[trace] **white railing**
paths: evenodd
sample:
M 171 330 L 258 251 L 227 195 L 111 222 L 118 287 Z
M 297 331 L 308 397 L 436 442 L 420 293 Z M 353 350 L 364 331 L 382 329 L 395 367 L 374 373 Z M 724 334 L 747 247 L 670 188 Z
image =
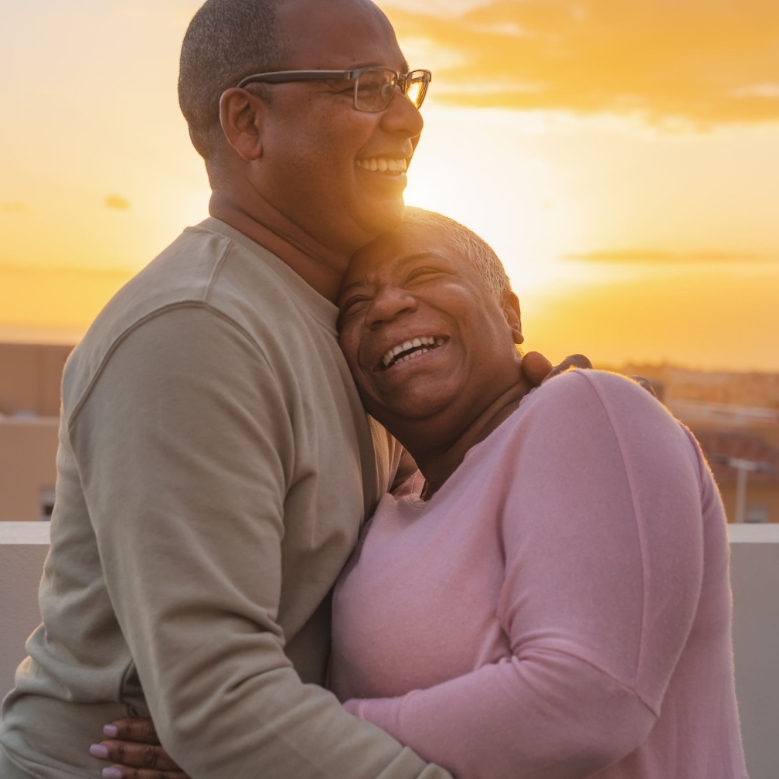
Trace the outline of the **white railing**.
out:
M 0 697 L 4 697 L 13 685 L 13 678 L 16 667 L 24 656 L 24 641 L 41 620 L 37 600 L 38 586 L 49 541 L 49 522 L 0 522 L 0 627 Z
M 732 587 L 734 600 L 734 645 L 737 686 L 745 750 L 751 779 L 775 779 L 779 774 L 779 742 L 777 726 L 779 722 L 779 674 L 776 669 L 779 656 L 779 621 L 777 607 L 779 600 L 779 524 L 730 526 Z M 0 698 L 12 687 L 15 668 L 24 655 L 23 646 L 25 638 L 38 624 L 37 588 L 48 544 L 48 523 L 0 523 L 0 681 Z

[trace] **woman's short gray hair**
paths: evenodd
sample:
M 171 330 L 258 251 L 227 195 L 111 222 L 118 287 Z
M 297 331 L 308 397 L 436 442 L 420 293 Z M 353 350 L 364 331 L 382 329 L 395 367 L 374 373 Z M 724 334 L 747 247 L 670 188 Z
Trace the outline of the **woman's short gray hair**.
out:
M 502 263 L 492 248 L 479 236 L 458 222 L 438 213 L 415 207 L 406 207 L 402 226 L 415 226 L 435 228 L 453 248 L 457 249 L 464 258 L 472 263 L 488 288 L 500 301 L 507 293 L 511 292 L 511 284 Z

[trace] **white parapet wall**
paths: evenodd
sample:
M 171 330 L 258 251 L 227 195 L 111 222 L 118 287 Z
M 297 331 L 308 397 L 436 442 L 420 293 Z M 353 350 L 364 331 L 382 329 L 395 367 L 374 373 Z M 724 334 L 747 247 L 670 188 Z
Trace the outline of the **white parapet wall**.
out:
M 779 673 L 776 668 L 779 657 L 779 524 L 730 526 L 732 583 L 734 604 L 734 646 L 737 686 L 744 742 L 750 779 L 776 779 L 779 775 Z M 37 590 L 48 545 L 48 523 L 24 522 L 0 522 L 0 698 L 12 687 L 15 668 L 24 656 L 24 640 L 39 622 Z
M 40 615 L 37 598 L 38 587 L 49 542 L 49 522 L 0 522 L 0 699 L 11 689 L 16 668 L 25 655 L 23 642 L 40 622 Z
M 779 523 L 762 525 L 730 525 L 731 557 L 731 577 L 733 596 L 733 634 L 737 689 L 743 737 L 750 779 L 777 779 L 779 775 L 779 657 Z

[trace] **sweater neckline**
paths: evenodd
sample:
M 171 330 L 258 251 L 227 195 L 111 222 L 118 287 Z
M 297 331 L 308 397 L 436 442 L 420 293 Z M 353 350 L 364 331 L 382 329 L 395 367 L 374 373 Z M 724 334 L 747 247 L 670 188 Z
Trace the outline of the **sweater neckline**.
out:
M 516 421 L 519 412 L 525 402 L 538 388 L 533 388 L 521 399 L 516 409 L 482 440 L 473 446 L 466 452 L 460 465 L 436 493 L 428 500 L 421 499 L 421 495 L 425 482 L 423 475 L 419 469 L 412 477 L 412 489 L 398 499 L 419 510 L 424 509 L 431 506 L 451 489 L 453 481 L 456 482 L 456 476 L 467 463 L 469 466 L 480 458 L 480 453 L 488 449 L 488 444 L 497 441 L 503 434 L 508 435 L 513 426 L 508 424 L 512 420 Z

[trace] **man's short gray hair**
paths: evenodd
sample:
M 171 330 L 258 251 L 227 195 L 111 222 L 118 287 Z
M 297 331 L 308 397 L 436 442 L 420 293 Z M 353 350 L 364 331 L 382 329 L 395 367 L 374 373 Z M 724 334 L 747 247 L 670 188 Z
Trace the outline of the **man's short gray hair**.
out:
M 251 74 L 283 69 L 285 48 L 280 36 L 276 10 L 279 0 L 207 0 L 192 19 L 186 32 L 182 46 L 178 87 L 180 107 L 188 123 L 190 136 L 197 150 L 207 161 L 221 145 L 222 135 L 219 118 L 219 99 L 225 90 L 238 84 L 241 79 Z
M 454 220 L 438 213 L 414 207 L 406 207 L 401 228 L 407 225 L 434 228 L 465 258 L 472 263 L 488 288 L 500 301 L 511 291 L 511 283 L 503 265 L 495 252 L 480 236 Z

